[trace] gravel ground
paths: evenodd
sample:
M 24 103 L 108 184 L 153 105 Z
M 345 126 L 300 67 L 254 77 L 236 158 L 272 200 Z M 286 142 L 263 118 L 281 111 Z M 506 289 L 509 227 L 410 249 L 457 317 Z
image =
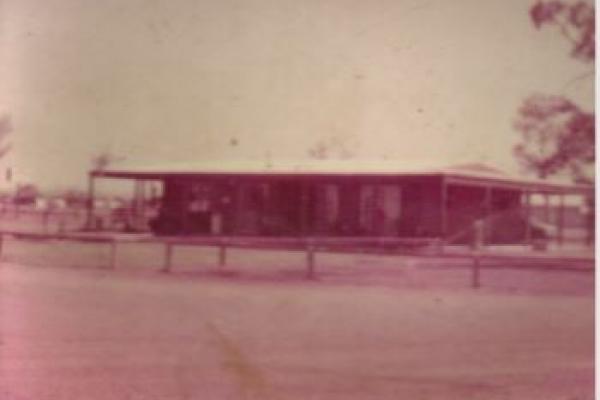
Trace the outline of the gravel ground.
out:
M 281 260 L 281 256 L 260 253 L 249 264 L 250 253 L 238 254 L 239 275 L 222 277 L 190 270 L 183 264 L 176 274 L 165 275 L 141 266 L 108 271 L 81 266 L 69 248 L 62 253 L 26 250 L 9 246 L 8 259 L 30 258 L 30 262 L 4 262 L 0 268 L 0 400 L 171 399 L 495 399 L 592 400 L 594 387 L 594 314 L 593 275 L 533 271 L 487 276 L 488 286 L 478 291 L 468 289 L 460 268 L 445 272 L 404 263 L 403 273 L 395 270 L 393 261 L 357 256 L 351 259 L 331 258 L 331 271 L 316 282 L 308 282 L 289 275 L 272 275 L 274 268 L 268 257 Z M 80 251 L 80 259 L 101 266 L 102 249 Z M 270 274 L 256 275 L 249 265 L 263 265 Z M 153 263 L 149 249 L 131 251 Z M 347 275 L 343 270 L 350 273 L 358 268 L 369 273 Z M 501 277 L 506 283 L 493 286 Z M 206 260 L 215 255 L 207 250 Z

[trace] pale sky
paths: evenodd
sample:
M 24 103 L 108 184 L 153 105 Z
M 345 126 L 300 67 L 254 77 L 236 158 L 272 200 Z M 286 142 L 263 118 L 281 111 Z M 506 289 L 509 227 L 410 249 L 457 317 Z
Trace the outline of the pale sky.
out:
M 587 109 L 593 109 L 593 79 L 581 80 L 565 88 L 568 81 L 590 68 L 569 57 L 569 46 L 555 29 L 536 31 L 529 21 L 527 0 L 138 0 L 3 0 L 0 17 L 0 111 L 13 116 L 12 152 L 1 164 L 12 164 L 19 179 L 32 181 L 46 188 L 76 186 L 83 187 L 92 156 L 107 151 L 139 164 L 187 160 L 256 158 L 301 159 L 318 140 L 341 140 L 358 162 L 380 158 L 446 161 L 453 163 L 482 161 L 510 170 L 516 167 L 511 150 L 519 137 L 512 125 L 521 100 L 532 93 L 565 94 Z

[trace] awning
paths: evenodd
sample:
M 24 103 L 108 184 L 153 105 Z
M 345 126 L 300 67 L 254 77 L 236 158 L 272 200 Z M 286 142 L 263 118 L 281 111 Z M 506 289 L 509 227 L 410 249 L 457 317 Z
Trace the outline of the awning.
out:
M 91 177 L 98 177 L 144 180 L 159 180 L 174 178 L 227 177 L 231 178 L 258 177 L 264 178 L 273 177 L 307 178 L 314 177 L 347 177 L 396 178 L 441 177 L 449 185 L 479 186 L 514 190 L 535 193 L 572 194 L 593 194 L 593 186 L 576 184 L 557 180 L 541 180 L 512 175 L 490 166 L 480 163 L 446 166 L 436 166 L 429 163 L 420 163 L 396 161 L 334 160 L 315 160 L 284 162 L 275 162 L 250 160 L 248 161 L 223 161 L 189 162 L 149 165 L 117 165 L 101 170 L 91 171 Z

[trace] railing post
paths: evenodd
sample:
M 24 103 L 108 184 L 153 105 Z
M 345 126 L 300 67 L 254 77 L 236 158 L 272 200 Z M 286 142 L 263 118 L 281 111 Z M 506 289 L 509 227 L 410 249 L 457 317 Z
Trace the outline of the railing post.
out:
M 218 259 L 219 268 L 221 268 L 225 267 L 226 263 L 226 245 L 224 240 L 220 240 L 219 247 L 219 261 Z
M 481 284 L 481 278 L 480 273 L 481 261 L 480 256 L 477 252 L 474 256 L 473 260 L 472 277 L 472 288 L 476 289 L 480 288 Z
M 473 257 L 472 280 L 472 286 L 475 290 L 480 287 L 480 267 L 481 262 L 480 255 L 485 243 L 486 227 L 485 220 L 476 220 L 473 225 L 474 230 L 473 241 Z
M 160 271 L 166 273 L 170 272 L 171 267 L 172 253 L 172 243 L 168 242 L 165 242 L 165 252 L 164 265 L 162 270 Z
M 112 238 L 109 243 L 110 243 L 110 269 L 112 270 L 116 269 L 117 257 L 117 240 L 114 238 Z
M 434 241 L 434 247 L 437 251 L 439 255 L 443 255 L 445 251 L 446 245 L 447 244 L 446 240 L 442 239 L 438 239 Z
M 483 247 L 485 243 L 486 229 L 486 224 L 484 219 L 478 219 L 473 224 L 473 240 L 472 247 L 475 252 L 479 252 Z

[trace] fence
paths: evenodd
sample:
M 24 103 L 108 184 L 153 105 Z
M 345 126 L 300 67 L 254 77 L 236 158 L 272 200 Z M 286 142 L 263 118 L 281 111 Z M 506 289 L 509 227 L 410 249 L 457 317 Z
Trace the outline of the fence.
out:
M 226 266 L 229 249 L 240 248 L 288 250 L 301 251 L 305 256 L 305 278 L 311 280 L 317 279 L 318 255 L 324 253 L 340 253 L 391 254 L 443 260 L 464 260 L 470 271 L 470 287 L 479 288 L 482 284 L 482 270 L 489 268 L 528 268 L 562 270 L 590 273 L 594 272 L 594 255 L 589 256 L 558 253 L 538 253 L 530 251 L 515 251 L 507 253 L 489 248 L 474 250 L 463 247 L 446 248 L 441 241 L 432 239 L 362 238 L 313 238 L 283 237 L 276 238 L 254 237 L 165 237 L 116 235 L 112 234 L 67 233 L 30 233 L 3 231 L 0 235 L 0 259 L 8 237 L 18 240 L 58 240 L 85 243 L 95 243 L 107 245 L 110 253 L 107 269 L 116 270 L 119 245 L 127 243 L 155 243 L 163 246 L 162 272 L 167 273 L 173 271 L 172 258 L 177 247 L 192 246 L 213 247 L 218 249 L 216 263 L 218 269 Z
M 3 208 L 0 213 L 0 229 L 5 230 L 18 230 L 48 233 L 52 232 L 57 233 L 80 230 L 83 225 L 85 217 L 85 211 L 81 209 L 40 210 L 31 207 L 15 206 Z
M 0 211 L 0 230 L 54 233 L 76 232 L 86 229 L 93 229 L 99 231 L 123 232 L 148 231 L 147 222 L 152 215 L 136 216 L 131 208 L 113 208 L 97 209 L 92 222 L 87 220 L 87 211 L 83 208 L 68 208 L 40 209 L 29 206 L 5 205 Z M 91 226 L 87 223 L 91 222 Z

